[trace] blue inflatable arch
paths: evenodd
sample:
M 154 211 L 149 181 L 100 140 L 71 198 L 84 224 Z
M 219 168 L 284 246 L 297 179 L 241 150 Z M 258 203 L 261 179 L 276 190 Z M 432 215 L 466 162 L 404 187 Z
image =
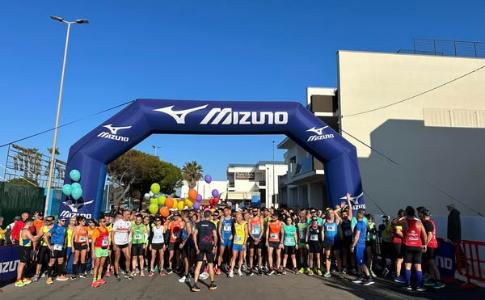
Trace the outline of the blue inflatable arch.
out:
M 211 101 L 165 100 L 139 99 L 134 102 L 84 136 L 70 148 L 66 174 L 73 169 L 78 169 L 82 176 L 83 197 L 75 202 L 63 196 L 59 214 L 63 217 L 70 217 L 78 215 L 97 218 L 100 212 L 107 168 L 108 164 L 152 134 L 272 134 L 285 134 L 308 152 L 324 163 L 329 203 L 333 206 L 340 203 L 348 191 L 353 197 L 355 207 L 365 207 L 355 147 L 300 104 L 296 102 Z M 71 183 L 67 175 L 64 183 Z

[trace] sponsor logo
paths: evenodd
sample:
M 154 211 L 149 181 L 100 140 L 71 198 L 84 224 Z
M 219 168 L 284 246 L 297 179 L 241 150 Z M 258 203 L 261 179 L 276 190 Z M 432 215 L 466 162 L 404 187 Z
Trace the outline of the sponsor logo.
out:
M 365 209 L 365 202 L 364 204 L 361 200 L 364 195 L 364 193 L 363 192 L 356 196 L 350 196 L 350 200 L 352 205 L 352 209 L 355 210 L 362 208 Z M 347 200 L 346 196 L 344 196 L 339 199 L 345 201 L 342 201 L 342 204 L 346 204 L 346 200 Z
M 83 216 L 87 219 L 92 219 L 92 214 L 84 213 L 70 212 L 65 210 L 60 213 L 59 217 L 62 217 L 68 219 L 74 217 L 81 216 Z
M 72 203 L 71 201 L 67 201 L 61 202 L 65 205 L 74 213 L 77 213 L 78 209 L 83 206 L 90 204 L 94 202 L 94 200 L 92 200 L 90 201 L 78 203 Z
M 118 141 L 127 142 L 129 141 L 129 137 L 118 135 L 118 131 L 124 130 L 132 128 L 132 126 L 116 127 L 112 126 L 112 124 L 108 124 L 101 127 L 107 128 L 110 132 L 104 131 L 98 134 L 98 137 Z
M 288 123 L 288 113 L 284 111 L 278 112 L 267 112 L 263 111 L 259 112 L 249 111 L 234 111 L 230 108 L 212 108 L 209 112 L 201 122 L 200 125 L 220 125 L 274 125 L 284 125 Z
M 173 104 L 172 106 L 160 108 L 153 110 L 156 111 L 161 112 L 169 115 L 175 120 L 177 124 L 185 124 L 185 119 L 188 114 L 194 112 L 198 110 L 204 109 L 209 105 L 205 105 L 189 109 L 177 111 L 173 110 L 174 106 Z
M 314 127 L 307 130 L 305 131 L 315 133 L 315 135 L 311 135 L 307 140 L 307 142 L 311 142 L 316 141 L 330 139 L 334 138 L 334 134 L 332 133 L 324 133 L 324 130 L 330 126 L 323 126 L 325 127 L 318 128 Z
M 200 123 L 202 125 L 274 125 L 272 124 L 283 125 L 288 123 L 288 113 L 284 111 L 278 112 L 263 112 L 247 111 L 233 111 L 232 108 L 212 108 L 205 116 Z M 209 105 L 204 105 L 189 109 L 177 111 L 173 110 L 174 106 L 160 108 L 153 110 L 170 115 L 175 120 L 177 124 L 186 124 L 186 117 L 188 114 L 198 110 L 204 109 Z
M 1 262 L 0 265 L 0 274 L 4 273 L 15 272 L 19 263 L 19 260 L 15 260 L 13 261 Z

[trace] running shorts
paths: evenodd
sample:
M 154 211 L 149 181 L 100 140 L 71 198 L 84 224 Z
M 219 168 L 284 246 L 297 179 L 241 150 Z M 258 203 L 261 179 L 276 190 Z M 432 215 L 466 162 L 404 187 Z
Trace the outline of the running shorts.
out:
M 419 247 L 405 247 L 405 251 L 404 260 L 405 263 L 417 264 L 421 264 L 422 256 L 422 249 Z
M 284 246 L 284 254 L 287 255 L 294 255 L 296 252 L 295 246 Z
M 426 258 L 429 260 L 434 260 L 436 256 L 436 248 L 429 248 L 428 246 L 426 253 Z
M 171 251 L 176 250 L 181 248 L 179 248 L 180 242 L 178 241 L 174 243 L 170 242 L 168 246 L 168 250 Z
M 232 243 L 232 241 L 228 238 L 226 239 L 221 239 L 220 244 L 221 247 L 231 247 Z
M 144 247 L 143 249 L 144 244 L 132 244 L 131 252 L 132 256 L 143 256 L 144 254 Z
M 396 259 L 403 258 L 404 256 L 405 246 L 400 243 L 399 244 L 393 243 L 394 251 L 393 250 L 394 258 Z
M 321 253 L 322 250 L 321 243 L 316 241 L 313 242 L 311 241 L 308 243 L 309 247 L 309 253 L 315 253 L 313 254 L 320 253 Z
M 19 246 L 17 247 L 19 256 L 19 261 L 23 263 L 27 263 L 30 261 L 31 251 L 32 248 L 29 246 L 30 247 L 23 246 Z
M 120 245 L 116 244 L 116 245 L 119 249 L 123 249 L 128 247 L 128 244 L 124 244 Z
M 109 255 L 109 249 L 95 248 L 95 256 L 98 258 L 104 257 L 108 257 Z
M 242 252 L 243 250 L 243 246 L 245 245 L 235 244 L 234 244 L 232 248 L 232 250 L 238 252 Z
M 261 239 L 260 239 L 258 244 L 256 244 L 254 239 L 250 236 L 248 238 L 249 248 L 252 249 L 263 249 L 264 247 L 264 241 Z
M 211 245 L 199 245 L 199 252 L 196 257 L 197 261 L 203 261 L 205 256 L 205 259 L 206 257 L 208 263 L 213 263 L 215 256 L 213 250 L 213 246 Z
M 162 249 L 164 245 L 164 243 L 152 243 L 151 245 L 151 249 L 154 250 L 156 250 L 157 251 Z
M 268 243 L 269 247 L 273 248 L 278 249 L 280 245 L 280 242 L 276 242 L 270 241 Z
M 89 246 L 85 243 L 78 243 L 74 242 L 74 250 L 79 251 L 86 250 L 88 247 Z
M 365 244 L 363 245 L 358 245 L 354 248 L 354 252 L 357 265 L 359 266 L 363 266 L 364 264 L 364 260 Z

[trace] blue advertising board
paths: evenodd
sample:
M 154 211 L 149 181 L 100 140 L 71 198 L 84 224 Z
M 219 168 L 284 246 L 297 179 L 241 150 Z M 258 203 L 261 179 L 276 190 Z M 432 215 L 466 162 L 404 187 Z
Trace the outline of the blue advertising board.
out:
M 435 258 L 437 266 L 440 272 L 441 278 L 444 282 L 449 282 L 454 280 L 456 267 L 455 258 L 455 247 L 453 243 L 447 240 L 438 237 L 438 247 L 436 253 L 436 258 Z
M 17 269 L 19 262 L 19 258 L 18 253 L 17 246 L 2 246 L 0 249 L 0 284 L 4 284 L 9 283 L 15 281 L 17 274 Z

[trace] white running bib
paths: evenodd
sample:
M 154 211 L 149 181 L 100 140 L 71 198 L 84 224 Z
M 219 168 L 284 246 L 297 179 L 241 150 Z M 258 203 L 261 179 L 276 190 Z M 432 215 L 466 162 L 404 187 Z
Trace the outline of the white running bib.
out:
M 53 245 L 53 250 L 60 251 L 62 251 L 63 247 L 63 245 L 57 244 L 55 245 Z
M 79 239 L 79 242 L 83 243 L 87 241 L 87 238 L 85 236 L 81 236 Z
M 319 234 L 311 234 L 310 236 L 310 240 L 313 241 L 318 241 L 319 240 L 318 235 Z

